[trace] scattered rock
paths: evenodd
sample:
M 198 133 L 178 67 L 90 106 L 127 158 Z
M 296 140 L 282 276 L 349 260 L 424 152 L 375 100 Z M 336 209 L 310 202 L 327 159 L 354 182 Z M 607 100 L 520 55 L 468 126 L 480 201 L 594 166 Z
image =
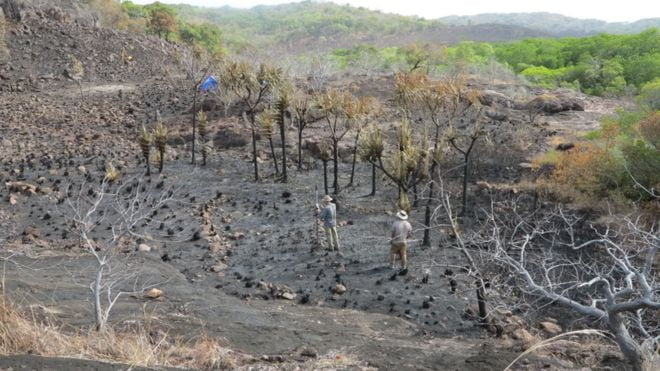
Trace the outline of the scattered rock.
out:
M 546 332 L 551 335 L 557 335 L 563 332 L 562 328 L 558 325 L 555 323 L 549 321 L 545 321 L 540 323 L 541 328 Z
M 227 268 L 227 265 L 223 263 L 218 262 L 211 267 L 211 271 L 215 273 L 217 273 L 223 271 Z
M 340 295 L 346 292 L 347 290 L 347 289 L 343 284 L 337 283 L 339 284 L 336 284 L 333 291 L 335 293 Z
M 520 328 L 518 329 L 512 333 L 513 338 L 519 340 L 523 343 L 524 348 L 528 348 L 531 346 L 536 342 L 536 338 L 525 329 L 524 328 Z
M 5 183 L 7 189 L 11 192 L 19 192 L 23 194 L 29 195 L 33 195 L 37 193 L 38 187 L 35 185 L 25 182 L 17 181 L 15 182 L 9 182 Z
M 139 244 L 138 249 L 138 251 L 143 252 L 150 252 L 152 250 L 150 246 L 145 244 Z
M 41 237 L 41 233 L 40 232 L 37 228 L 33 226 L 29 226 L 24 230 L 23 235 L 29 237 L 35 238 L 39 238 Z
M 162 297 L 163 293 L 163 291 L 157 288 L 153 288 L 145 292 L 144 296 L 147 298 L 152 299 L 157 299 Z
M 288 292 L 286 292 L 281 294 L 281 298 L 288 300 L 294 300 L 296 297 L 296 295 L 292 293 Z

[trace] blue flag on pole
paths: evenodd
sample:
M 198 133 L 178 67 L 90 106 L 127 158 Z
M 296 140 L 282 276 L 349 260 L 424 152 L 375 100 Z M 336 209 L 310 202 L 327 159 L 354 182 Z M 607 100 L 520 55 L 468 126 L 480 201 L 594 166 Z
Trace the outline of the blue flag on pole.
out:
M 200 90 L 203 91 L 213 90 L 217 90 L 218 86 L 217 79 L 213 76 L 209 76 L 202 84 L 200 87 Z

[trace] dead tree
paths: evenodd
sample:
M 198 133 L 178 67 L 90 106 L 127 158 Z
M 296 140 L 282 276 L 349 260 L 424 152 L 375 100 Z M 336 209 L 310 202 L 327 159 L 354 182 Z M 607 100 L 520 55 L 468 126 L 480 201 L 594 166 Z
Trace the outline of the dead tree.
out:
M 98 188 L 89 187 L 84 182 L 76 193 L 71 185 L 66 193 L 70 195 L 66 200 L 69 210 L 68 214 L 73 223 L 85 250 L 93 257 L 96 264 L 95 277 L 90 285 L 94 308 L 96 331 L 105 330 L 111 312 L 114 306 L 122 296 L 141 293 L 151 286 L 141 281 L 139 274 L 139 267 L 135 265 L 130 253 L 125 251 L 126 245 L 129 241 L 144 237 L 141 232 L 144 226 L 155 221 L 155 215 L 160 208 L 173 201 L 173 192 L 169 190 L 156 190 L 154 186 L 149 186 L 140 177 L 126 182 L 113 190 L 113 186 L 105 179 Z M 109 228 L 100 228 L 105 224 Z
M 297 125 L 298 143 L 298 170 L 302 170 L 302 142 L 303 132 L 310 121 L 308 117 L 311 104 L 311 96 L 301 91 L 296 91 L 293 95 L 291 104 Z
M 355 127 L 355 138 L 354 142 L 353 155 L 350 178 L 348 186 L 351 187 L 354 183 L 354 178 L 356 162 L 358 156 L 360 136 L 363 130 L 369 123 L 372 120 L 381 113 L 381 106 L 377 99 L 372 97 L 361 97 L 354 102 L 355 108 L 350 110 L 355 112 L 353 113 L 355 122 L 354 129 Z
M 462 204 L 461 215 L 465 215 L 467 211 L 467 187 L 469 180 L 469 171 L 470 157 L 477 141 L 486 137 L 486 133 L 482 116 L 483 110 L 478 101 L 478 92 L 464 96 L 457 99 L 464 99 L 469 108 L 464 110 L 461 119 L 457 122 L 449 127 L 446 135 L 449 143 L 452 147 L 462 155 L 463 159 L 462 200 Z
M 200 46 L 196 45 L 189 50 L 185 50 L 181 53 L 177 55 L 176 61 L 178 66 L 182 71 L 171 71 L 167 69 L 164 72 L 171 86 L 185 92 L 189 92 L 192 90 L 193 105 L 192 110 L 192 124 L 191 163 L 194 165 L 196 161 L 196 155 L 195 151 L 196 143 L 197 116 L 198 112 L 197 103 L 202 83 L 209 77 L 209 73 L 214 63 L 214 62 Z
M 577 313 L 594 319 L 609 331 L 625 357 L 636 371 L 654 368 L 647 364 L 659 345 L 660 331 L 656 325 L 660 306 L 660 291 L 658 271 L 653 267 L 660 244 L 660 232 L 657 220 L 652 223 L 644 222 L 640 216 L 609 215 L 609 221 L 603 225 L 588 225 L 585 220 L 559 207 L 552 212 L 523 215 L 519 213 L 515 203 L 494 203 L 485 211 L 486 223 L 473 241 L 488 256 L 491 263 L 499 264 L 504 270 L 504 274 L 516 278 L 512 284 L 527 295 L 560 304 Z
M 333 182 L 334 194 L 339 194 L 341 189 L 338 178 L 339 156 L 339 143 L 351 129 L 354 122 L 355 114 L 355 103 L 356 99 L 353 95 L 346 91 L 341 91 L 337 89 L 333 89 L 325 93 L 318 95 L 316 99 L 316 103 L 325 116 L 326 121 L 332 146 L 332 151 L 334 166 L 334 180 Z

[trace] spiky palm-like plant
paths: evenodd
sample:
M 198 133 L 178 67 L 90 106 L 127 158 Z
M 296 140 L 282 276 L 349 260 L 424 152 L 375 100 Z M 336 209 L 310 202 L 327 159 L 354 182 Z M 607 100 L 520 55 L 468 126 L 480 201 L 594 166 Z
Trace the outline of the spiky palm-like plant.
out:
M 246 109 L 243 113 L 244 120 L 249 124 L 252 134 L 252 146 L 255 182 L 259 182 L 259 176 L 257 156 L 257 139 L 258 126 L 256 122 L 256 116 L 261 104 L 265 101 L 267 96 L 271 93 L 281 84 L 282 78 L 282 70 L 265 64 L 261 64 L 258 69 L 254 69 L 248 62 L 230 62 L 226 64 L 221 77 L 221 84 L 224 89 L 234 95 L 245 105 Z
M 151 146 L 153 139 L 152 134 L 146 130 L 145 126 L 142 126 L 138 140 L 142 155 L 146 163 L 147 169 L 147 176 L 150 176 L 150 152 Z
M 159 173 L 162 173 L 168 136 L 168 129 L 162 121 L 159 121 L 154 128 L 153 135 L 154 143 L 158 151 L 159 155 Z
M 384 143 L 382 130 L 373 123 L 367 130 L 366 134 L 360 143 L 360 157 L 365 161 L 369 162 L 372 166 L 372 190 L 369 196 L 374 196 L 376 192 L 376 164 L 381 162 L 384 149 Z
M 105 166 L 105 174 L 104 179 L 109 183 L 113 183 L 119 179 L 120 174 L 119 172 L 112 162 L 107 162 Z

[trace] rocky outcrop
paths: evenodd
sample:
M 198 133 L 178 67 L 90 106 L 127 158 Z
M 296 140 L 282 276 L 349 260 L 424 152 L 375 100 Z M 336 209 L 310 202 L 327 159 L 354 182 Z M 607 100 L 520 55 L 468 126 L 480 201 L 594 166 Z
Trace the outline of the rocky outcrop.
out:
M 542 94 L 522 104 L 520 104 L 515 108 L 528 111 L 532 110 L 545 113 L 550 115 L 566 111 L 584 111 L 584 101 L 574 97 L 559 96 L 548 94 Z

